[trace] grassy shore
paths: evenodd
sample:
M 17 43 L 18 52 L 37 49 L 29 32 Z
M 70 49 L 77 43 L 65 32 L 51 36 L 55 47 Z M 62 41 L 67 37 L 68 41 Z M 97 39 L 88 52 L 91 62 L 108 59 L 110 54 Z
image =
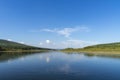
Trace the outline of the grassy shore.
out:
M 88 46 L 81 48 L 76 48 L 78 49 L 74 48 L 68 48 L 61 50 L 64 52 L 81 52 L 85 53 L 98 54 L 114 54 L 112 55 L 116 54 L 120 54 L 120 42 L 114 42 L 116 43 L 112 43 L 100 44 Z
M 63 52 L 71 53 L 71 52 L 84 53 L 97 54 L 120 54 L 120 50 L 81 50 L 74 49 L 70 50 L 60 50 Z
M 32 53 L 30 52 L 43 52 L 52 51 L 50 50 L 18 50 L 14 51 L 0 51 L 0 53 L 4 52 L 3 53 L 7 52 L 11 53 L 16 52 L 14 53 L 26 52 L 27 53 L 28 52 Z

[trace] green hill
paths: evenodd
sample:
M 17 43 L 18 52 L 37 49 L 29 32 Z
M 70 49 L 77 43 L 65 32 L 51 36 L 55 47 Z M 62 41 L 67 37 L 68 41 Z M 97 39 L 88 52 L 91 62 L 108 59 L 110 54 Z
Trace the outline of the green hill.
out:
M 41 48 L 27 45 L 15 42 L 6 40 L 0 39 L 0 51 L 26 51 L 39 50 L 51 50 L 46 48 Z
M 101 44 L 89 46 L 82 48 L 76 48 L 78 49 L 70 48 L 65 49 L 62 51 L 68 51 L 69 52 L 73 51 L 80 52 L 111 52 L 109 53 L 113 52 L 117 52 L 120 53 L 120 42 L 115 42 L 117 43 L 113 43 Z
M 116 42 L 118 43 L 114 43 L 102 44 L 96 45 L 84 47 L 83 49 L 88 50 L 110 50 L 113 51 L 111 50 L 117 51 L 115 50 L 120 51 L 120 42 Z

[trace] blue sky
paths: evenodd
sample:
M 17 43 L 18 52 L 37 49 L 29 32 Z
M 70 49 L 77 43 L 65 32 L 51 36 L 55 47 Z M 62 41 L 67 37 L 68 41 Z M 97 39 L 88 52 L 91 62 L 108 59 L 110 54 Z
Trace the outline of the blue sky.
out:
M 6 39 L 24 43 L 27 44 L 43 47 L 56 48 L 75 47 L 73 48 L 83 47 L 89 45 L 97 44 L 100 43 L 119 42 L 120 40 L 120 12 L 120 0 L 0 0 L 0 38 L 2 39 Z

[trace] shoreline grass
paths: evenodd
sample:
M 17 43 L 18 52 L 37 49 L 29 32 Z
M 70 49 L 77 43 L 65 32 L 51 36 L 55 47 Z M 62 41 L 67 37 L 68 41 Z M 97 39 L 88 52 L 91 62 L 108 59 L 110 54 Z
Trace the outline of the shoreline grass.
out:
M 50 50 L 18 50 L 14 51 L 10 50 L 12 51 L 0 51 L 0 53 L 7 53 L 7 52 L 11 53 L 16 52 L 14 53 L 19 53 L 22 52 L 20 53 L 25 52 L 43 52 L 52 51 Z
M 72 52 L 83 53 L 96 54 L 106 54 L 104 55 L 109 54 L 107 55 L 111 54 L 109 55 L 114 54 L 112 55 L 116 54 L 120 54 L 120 51 L 83 51 L 71 50 L 60 50 L 63 52 L 71 53 Z

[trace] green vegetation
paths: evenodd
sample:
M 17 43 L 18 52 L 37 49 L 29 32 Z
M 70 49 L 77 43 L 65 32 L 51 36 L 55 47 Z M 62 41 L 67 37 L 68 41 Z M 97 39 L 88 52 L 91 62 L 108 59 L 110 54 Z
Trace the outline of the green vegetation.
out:
M 46 50 L 50 50 L 52 49 L 42 48 L 36 47 L 23 44 L 11 41 L 5 40 L 0 39 L 0 52 L 8 51 L 9 52 L 28 52 L 26 51 L 34 52 L 34 51 L 38 52 Z
M 74 49 L 72 48 L 68 48 L 61 51 L 70 52 L 81 52 L 94 53 L 117 53 L 118 54 L 119 53 L 120 55 L 120 42 L 115 43 L 101 44 L 97 45 L 89 46 L 82 48 Z

